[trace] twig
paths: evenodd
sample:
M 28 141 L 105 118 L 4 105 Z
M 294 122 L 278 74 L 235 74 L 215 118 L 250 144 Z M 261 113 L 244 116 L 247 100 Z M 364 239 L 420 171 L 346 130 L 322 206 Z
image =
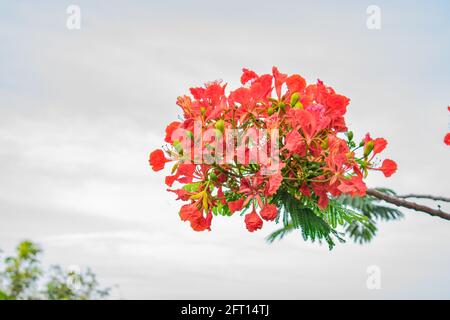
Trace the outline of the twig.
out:
M 429 199 L 433 200 L 438 201 L 450 202 L 450 198 L 439 196 L 428 195 L 418 194 L 408 194 L 404 195 L 399 195 L 396 197 L 405 199 L 408 198 Z
M 442 211 L 439 209 L 435 209 L 419 204 L 405 200 L 396 196 L 390 195 L 379 191 L 374 189 L 368 189 L 367 194 L 397 206 L 403 207 L 426 213 L 430 215 L 439 217 L 446 220 L 450 220 L 450 214 Z

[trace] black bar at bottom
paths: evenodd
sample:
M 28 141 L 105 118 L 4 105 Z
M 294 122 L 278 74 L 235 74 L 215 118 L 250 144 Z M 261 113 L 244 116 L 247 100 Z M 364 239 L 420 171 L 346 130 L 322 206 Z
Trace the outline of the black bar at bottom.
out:
M 25 313 L 45 315 L 46 318 L 55 318 L 62 319 L 68 315 L 84 319 L 88 316 L 97 313 L 102 316 L 110 315 L 116 318 L 131 319 L 170 319 L 302 319 L 313 317 L 321 319 L 325 317 L 344 317 L 350 319 L 364 319 L 368 316 L 375 317 L 398 316 L 405 317 L 405 315 L 412 314 L 417 317 L 421 314 L 426 315 L 428 319 L 434 312 L 444 314 L 450 305 L 449 301 L 408 301 L 404 300 L 374 301 L 362 300 L 358 301 L 342 300 L 325 300 L 321 301 L 313 300 L 208 300 L 152 300 L 148 301 L 140 300 L 124 300 L 116 301 L 109 300 L 105 301 L 0 301 L 0 314 L 10 311 L 16 318 Z

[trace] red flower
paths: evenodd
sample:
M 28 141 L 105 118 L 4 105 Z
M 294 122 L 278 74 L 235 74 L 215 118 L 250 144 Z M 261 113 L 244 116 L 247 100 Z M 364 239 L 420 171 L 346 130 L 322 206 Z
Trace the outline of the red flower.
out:
M 444 138 L 444 142 L 446 145 L 450 145 L 450 132 L 446 134 Z M 450 113 L 450 106 L 447 107 L 447 108 Z
M 309 144 L 315 136 L 329 124 L 329 119 L 323 117 L 321 107 L 319 106 L 309 107 L 307 110 L 299 109 L 301 110 L 295 110 L 296 117 L 299 125 L 305 137 L 307 144 Z
M 366 147 L 368 143 L 371 142 L 373 143 L 373 149 L 372 147 L 373 156 L 382 152 L 386 147 L 388 143 L 384 138 L 380 138 L 372 139 L 369 133 L 368 132 L 363 140 L 365 144 Z
M 363 197 L 366 193 L 367 188 L 365 184 L 360 176 L 353 176 L 349 179 L 347 179 L 341 180 L 341 184 L 337 187 L 340 191 L 344 193 L 349 194 L 354 197 L 355 196 Z
M 259 76 L 253 71 L 249 70 L 245 68 L 243 68 L 243 73 L 240 80 L 241 80 L 242 85 L 244 85 L 249 81 L 253 80 Z
M 278 172 L 269 176 L 269 180 L 268 181 L 266 191 L 263 193 L 266 195 L 270 195 L 268 196 L 275 194 L 279 188 L 283 180 L 283 175 L 282 177 L 281 171 Z
M 191 88 L 190 87 L 190 92 L 194 98 L 194 99 L 199 100 L 203 98 L 204 97 L 205 89 L 200 87 L 195 87 Z
M 191 195 L 190 193 L 183 189 L 178 189 L 174 190 L 170 189 L 167 189 L 167 191 L 175 193 L 178 196 L 176 200 L 181 200 L 185 201 L 189 200 L 189 199 Z
M 374 144 L 373 151 L 374 155 L 379 153 L 383 151 L 386 147 L 388 143 L 384 138 L 377 138 L 374 140 Z
M 312 196 L 311 195 L 311 191 L 309 187 L 305 184 L 301 184 L 303 185 L 299 188 L 300 193 L 308 197 Z
M 244 199 L 239 199 L 237 200 L 228 202 L 228 207 L 231 213 L 242 210 L 243 205 L 244 201 Z
M 297 130 L 293 130 L 286 135 L 286 143 L 284 147 L 285 148 L 289 151 L 295 154 L 298 154 L 303 157 L 306 151 L 306 145 L 302 136 Z
M 446 145 L 450 145 L 450 133 L 447 133 L 445 137 L 444 138 L 444 142 Z
M 327 113 L 332 117 L 330 118 L 335 118 L 342 117 L 346 112 L 346 108 L 350 101 L 351 100 L 342 95 L 332 93 L 328 96 L 326 100 L 326 104 L 328 108 Z
M 278 68 L 273 66 L 272 71 L 275 82 L 275 88 L 277 95 L 280 100 L 281 96 L 281 90 L 282 86 L 285 81 L 287 77 L 287 75 L 279 72 Z
M 297 74 L 294 74 L 286 78 L 286 84 L 290 93 L 298 92 L 299 93 L 303 92 L 306 86 L 306 82 L 304 78 Z
M 376 170 L 378 170 L 382 171 L 385 176 L 385 177 L 389 177 L 396 172 L 397 168 L 397 164 L 393 160 L 387 159 L 386 158 L 383 162 L 381 167 Z
M 183 205 L 180 211 L 180 216 L 181 220 L 186 221 L 190 221 L 191 226 L 194 231 L 199 231 L 210 230 L 211 221 L 212 219 L 212 215 L 210 211 L 205 218 L 202 213 L 197 207 L 195 203 Z
M 169 159 L 165 158 L 164 153 L 162 150 L 158 149 L 151 153 L 149 158 L 149 162 L 151 166 L 154 171 L 159 171 L 163 169 L 165 165 L 165 163 L 170 161 Z
M 317 203 L 319 207 L 319 208 L 324 209 L 328 206 L 329 200 L 327 193 L 328 189 L 328 183 L 324 183 L 314 182 L 311 185 L 311 186 L 314 192 L 319 198 Z M 323 177 L 319 177 L 316 179 L 323 179 Z
M 319 193 L 319 198 L 317 203 L 319 207 L 319 208 L 323 209 L 327 208 L 329 201 L 329 199 L 326 193 L 324 192 L 320 194 Z
M 170 176 L 166 176 L 165 180 L 166 186 L 167 184 L 170 188 L 172 186 L 175 181 L 177 181 L 181 183 L 191 183 L 195 175 L 196 166 L 197 165 L 188 163 L 189 164 L 180 163 L 182 164 L 179 164 L 177 169 L 175 175 Z
M 175 121 L 171 123 L 166 127 L 166 133 L 165 142 L 172 143 L 173 143 L 172 136 L 173 132 L 179 127 L 181 123 L 177 121 Z
M 206 218 L 201 214 L 190 220 L 190 222 L 191 226 L 194 231 L 202 231 L 206 230 L 211 231 L 210 227 L 211 225 L 212 217 L 212 213 L 210 212 L 207 213 Z
M 262 228 L 263 222 L 262 220 L 256 212 L 257 211 L 252 211 L 252 212 L 246 215 L 245 218 L 246 228 L 247 228 L 249 232 L 253 232 L 257 230 Z
M 180 210 L 180 219 L 184 221 L 189 220 L 199 212 L 199 211 L 195 203 L 191 203 L 189 204 L 183 205 Z
M 278 213 L 277 208 L 276 206 L 272 204 L 268 204 L 261 210 L 260 214 L 263 219 L 267 221 L 272 221 L 277 217 Z
M 170 187 L 172 187 L 173 183 L 175 182 L 178 177 L 179 176 L 173 175 L 171 176 L 166 176 L 165 179 L 165 184 Z

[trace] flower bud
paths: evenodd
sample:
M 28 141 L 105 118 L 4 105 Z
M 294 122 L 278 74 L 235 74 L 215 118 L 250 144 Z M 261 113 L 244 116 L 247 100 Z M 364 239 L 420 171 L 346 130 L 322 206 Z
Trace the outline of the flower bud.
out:
M 291 106 L 295 106 L 299 99 L 299 94 L 300 93 L 296 92 L 292 94 L 291 97 L 290 102 Z
M 273 107 L 269 107 L 268 110 L 268 114 L 271 115 L 274 113 L 274 108 Z
M 375 144 L 374 143 L 373 141 L 368 141 L 364 149 L 364 157 L 366 157 L 371 153 L 373 149 Z
M 215 124 L 215 128 L 219 130 L 219 131 L 223 133 L 224 131 L 224 121 L 223 119 L 219 119 Z
M 353 138 L 353 132 L 352 131 L 348 131 L 347 134 L 348 139 L 350 142 Z
M 181 155 L 183 154 L 183 146 L 181 142 L 177 140 L 176 139 L 173 143 L 173 145 L 177 152 Z
M 299 100 L 294 106 L 293 108 L 296 109 L 303 109 L 303 105 Z

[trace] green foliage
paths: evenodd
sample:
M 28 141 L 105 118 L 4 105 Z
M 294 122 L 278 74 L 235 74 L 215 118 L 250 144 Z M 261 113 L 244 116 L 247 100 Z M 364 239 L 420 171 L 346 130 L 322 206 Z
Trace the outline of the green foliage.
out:
M 37 299 L 60 300 L 86 300 L 106 297 L 109 293 L 109 289 L 100 289 L 94 273 L 89 269 L 85 272 L 81 273 L 71 272 L 66 272 L 59 266 L 54 266 L 46 273 L 42 268 L 39 260 L 39 256 L 42 251 L 38 246 L 30 241 L 22 241 L 16 248 L 15 255 L 4 258 L 3 265 L 0 262 L 0 300 L 14 300 Z M 44 283 L 43 289 L 39 289 L 38 285 Z
M 376 223 L 379 221 L 388 221 L 397 220 L 403 217 L 403 213 L 396 208 L 382 205 L 378 199 L 371 196 L 359 197 L 352 197 L 345 195 L 336 199 L 346 207 L 347 207 L 357 211 L 366 216 L 368 220 L 366 224 L 361 224 L 356 221 L 347 225 L 346 228 L 346 233 L 356 242 L 361 244 L 370 242 L 376 234 L 377 230 Z M 389 189 L 383 188 L 379 188 L 376 190 L 394 195 L 396 193 Z
M 4 292 L 0 290 L 0 300 L 10 300 L 10 297 Z
M 36 282 L 42 273 L 38 259 L 41 249 L 30 241 L 23 241 L 16 247 L 16 256 L 10 256 L 5 258 L 4 261 L 5 266 L 3 271 L 0 272 L 0 276 L 3 281 L 0 282 L 5 289 L 2 293 L 10 299 L 31 299 L 34 291 Z
M 362 224 L 358 222 L 354 222 L 350 224 L 347 225 L 345 230 L 349 237 L 353 239 L 355 243 L 359 243 L 361 244 L 370 242 L 376 234 L 377 230 L 376 224 L 373 220 L 369 220 L 367 224 Z
M 47 299 L 52 300 L 80 300 L 99 299 L 108 296 L 110 290 L 109 288 L 103 289 L 98 288 L 98 282 L 94 273 L 88 268 L 86 272 L 80 273 L 72 271 L 66 272 L 59 266 L 52 266 L 49 280 L 46 285 L 46 290 L 44 293 Z
M 382 205 L 379 200 L 371 196 L 359 197 L 342 196 L 335 199 L 331 199 L 327 208 L 323 210 L 318 207 L 314 201 L 306 197 L 302 197 L 296 198 L 284 191 L 279 191 L 275 196 L 272 202 L 275 203 L 281 212 L 277 221 L 281 219 L 283 223 L 283 227 L 270 234 L 267 239 L 270 243 L 285 236 L 292 231 L 299 229 L 304 239 L 313 241 L 317 240 L 321 243 L 323 241 L 327 242 L 329 249 L 333 248 L 336 240 L 344 242 L 343 236 L 347 236 L 357 243 L 366 243 L 373 239 L 377 232 L 376 223 L 381 220 L 386 221 L 400 219 L 403 215 L 398 209 Z M 394 194 L 393 190 L 385 189 L 378 189 L 379 191 Z
M 231 213 L 227 205 L 224 205 L 220 202 L 218 202 L 212 209 L 213 214 L 217 216 L 218 215 L 227 216 L 231 216 Z
M 354 211 L 346 208 L 340 203 L 336 201 L 331 201 L 327 208 L 323 210 L 318 207 L 315 201 L 307 197 L 302 197 L 296 198 L 289 193 L 284 191 L 279 191 L 272 200 L 281 210 L 281 214 L 278 216 L 282 218 L 284 227 L 271 234 L 268 238 L 269 243 L 282 238 L 289 232 L 299 229 L 304 239 L 319 242 L 325 241 L 331 250 L 334 246 L 336 240 L 343 242 L 344 240 L 336 229 L 338 226 L 357 221 L 364 224 L 367 219 L 365 216 Z
M 371 219 L 388 221 L 392 220 L 396 220 L 403 217 L 403 215 L 398 209 L 380 204 L 380 200 L 376 198 L 370 196 L 360 197 L 352 197 L 347 195 L 343 195 L 336 199 L 341 203 L 363 214 Z M 387 193 L 391 193 L 393 191 L 387 191 L 390 189 L 376 189 L 379 191 Z

